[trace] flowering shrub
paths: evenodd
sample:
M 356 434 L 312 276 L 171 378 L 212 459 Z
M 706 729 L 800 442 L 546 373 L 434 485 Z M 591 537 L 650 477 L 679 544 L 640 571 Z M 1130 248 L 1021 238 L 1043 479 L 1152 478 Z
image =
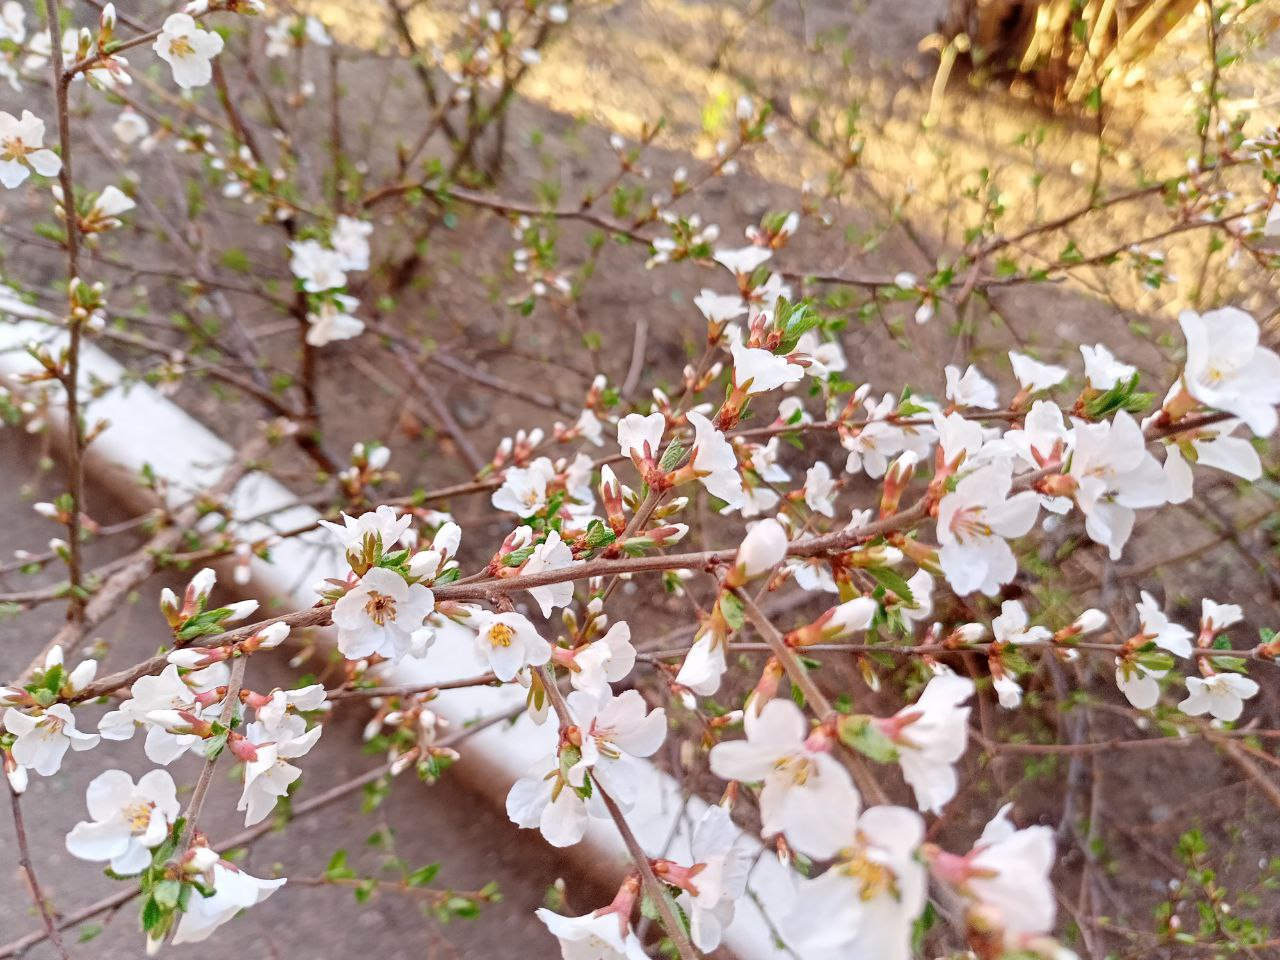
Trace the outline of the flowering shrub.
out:
M 1204 231 L 1222 252 L 1273 268 L 1280 136 L 1210 106 L 1188 171 L 1009 236 L 990 209 L 930 276 L 775 266 L 802 231 L 823 224 L 813 189 L 799 212 L 766 213 L 735 246 L 691 206 L 775 134 L 772 108 L 745 96 L 701 173 L 678 169 L 660 191 L 635 190 L 656 126 L 635 146 L 612 139 L 617 174 L 576 203 L 514 201 L 497 192 L 484 156 L 522 79 L 570 16 L 567 5 L 528 0 L 459 12 L 446 48 L 422 51 L 401 6 L 387 4 L 432 112 L 373 165 L 349 151 L 342 113 L 368 105 L 344 93 L 338 47 L 315 15 L 266 12 L 260 0 L 199 0 L 149 26 L 103 6 L 94 26 L 60 0 L 35 10 L 11 0 L 0 6 L 0 76 L 20 105 L 0 113 L 0 185 L 60 221 L 5 230 L 66 260 L 54 302 L 33 276 L 8 275 L 7 308 L 57 305 L 28 351 L 38 371 L 5 384 L 4 413 L 34 431 L 67 425 L 67 493 L 35 509 L 61 530 L 46 552 L 19 556 L 22 569 L 66 569 L 62 585 L 4 597 L 11 612 L 65 600 L 68 621 L 0 692 L 0 746 L 30 889 L 47 939 L 67 953 L 25 838 L 21 797 L 34 777 L 50 777 L 117 740 L 156 766 L 137 779 L 111 768 L 89 783 L 84 814 L 65 815 L 67 850 L 129 886 L 148 950 L 206 939 L 285 886 L 287 876 L 255 878 L 211 847 L 200 821 L 214 771 L 237 763 L 245 828 L 305 814 L 297 782 L 337 703 L 370 702 L 369 739 L 387 750 L 385 778 L 410 770 L 434 782 L 465 752 L 471 728 L 451 732 L 431 704 L 459 688 L 516 685 L 548 748 L 508 790 L 505 813 L 558 848 L 579 844 L 594 820 L 615 828 L 633 861 L 612 902 L 579 917 L 536 910 L 566 958 L 697 956 L 718 949 L 749 892 L 752 859 L 777 856 L 789 871 L 786 894 L 758 904 L 783 945 L 799 958 L 900 958 L 963 948 L 984 959 L 1095 955 L 1099 936 L 1242 950 L 1265 935 L 1230 921 L 1192 834 L 1179 852 L 1212 903 L 1198 934 L 1182 932 L 1174 903 L 1154 934 L 1110 929 L 1096 900 L 1060 917 L 1063 837 L 1096 864 L 1099 825 L 1045 824 L 975 762 L 1005 751 L 1089 758 L 1095 774 L 1139 748 L 1203 740 L 1276 793 L 1255 761 L 1278 762 L 1261 740 L 1279 640 L 1244 641 L 1247 593 L 1199 597 L 1196 623 L 1136 582 L 1132 610 L 1115 584 L 1116 565 L 1210 483 L 1273 497 L 1265 461 L 1280 402 L 1280 359 L 1255 315 L 1232 303 L 1181 312 L 1178 372 L 1156 383 L 1113 346 L 1083 343 L 1067 364 L 1046 363 L 1029 347 L 919 370 L 909 383 L 887 383 L 875 357 L 847 353 L 847 316 L 903 307 L 913 326 L 941 325 L 996 288 L 1058 280 L 1084 264 L 1127 267 L 1160 292 L 1173 282 L 1146 235 L 1119 249 L 1019 261 L 1026 243 L 1121 203 L 1161 194 L 1170 222 L 1153 236 Z M 675 310 L 699 346 L 677 380 L 641 399 L 594 369 L 580 403 L 551 424 L 532 413 L 486 457 L 428 384 L 422 395 L 469 481 L 435 489 L 429 468 L 395 496 L 391 447 L 370 436 L 339 457 L 327 433 L 323 357 L 371 358 L 419 378 L 429 352 L 394 317 L 434 225 L 469 207 L 498 214 L 515 229 L 505 306 L 524 317 L 548 310 L 567 328 L 585 279 L 562 266 L 557 227 L 578 222 L 633 248 L 635 270 L 701 269 L 707 285 Z M 85 512 L 85 453 L 109 426 L 94 419 L 95 398 L 143 382 L 168 393 L 192 383 L 232 388 L 269 417 L 218 478 L 154 515 L 146 543 L 126 562 L 89 569 L 84 545 L 111 534 Z M 193 568 L 184 591 L 156 598 L 171 635 L 159 655 L 105 675 L 85 651 L 94 628 L 156 571 Z M 325 556 L 315 606 L 263 617 L 254 600 L 229 600 L 284 537 L 319 543 Z M 248 536 L 230 496 L 244 474 L 275 469 L 329 518 L 268 537 Z M 702 797 L 686 859 L 642 849 L 627 817 L 662 778 L 697 771 L 681 788 Z M 253 658 L 329 626 L 340 663 L 325 681 L 263 690 Z M 441 646 L 474 651 L 474 674 L 397 687 L 397 669 L 432 661 Z M 138 276 L 156 275 L 209 321 L 157 321 Z M 87 383 L 80 364 L 93 341 L 137 360 L 120 384 Z M 245 303 L 282 320 L 290 350 L 265 351 L 243 324 Z M 261 261 L 205 234 L 230 213 L 263 245 Z M 1091 556 L 1104 574 L 1066 590 L 1053 569 L 1070 553 Z M 488 518 L 466 529 L 438 507 L 481 497 Z M 1091 738 L 1073 714 L 1121 717 L 1124 732 Z M 177 171 L 178 195 L 162 205 L 153 181 Z M 188 794 L 178 774 L 189 754 L 201 761 Z M 660 635 L 647 607 L 685 621 Z M 233 573 L 230 591 L 205 564 L 220 558 Z M 524 398 L 538 393 L 512 377 L 496 386 Z M 177 263 L 150 265 L 157 236 Z M 330 127 L 317 148 L 311 119 L 328 113 Z M 1208 27 L 1216 43 L 1227 18 L 1211 6 Z M 326 879 L 354 879 L 337 857 Z

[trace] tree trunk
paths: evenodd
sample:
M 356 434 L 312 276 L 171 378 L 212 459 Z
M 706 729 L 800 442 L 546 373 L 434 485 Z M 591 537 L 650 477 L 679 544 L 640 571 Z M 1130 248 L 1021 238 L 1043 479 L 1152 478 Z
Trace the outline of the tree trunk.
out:
M 1087 102 L 1107 86 L 1123 85 L 1130 73 L 1201 0 L 950 0 L 950 9 L 942 25 L 943 36 L 967 49 L 974 71 L 1028 85 L 1037 97 L 1057 106 Z

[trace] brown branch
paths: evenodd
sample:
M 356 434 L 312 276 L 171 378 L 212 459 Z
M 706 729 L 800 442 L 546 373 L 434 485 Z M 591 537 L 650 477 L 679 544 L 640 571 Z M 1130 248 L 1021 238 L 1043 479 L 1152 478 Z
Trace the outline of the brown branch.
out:
M 45 935 L 53 944 L 58 953 L 64 960 L 68 960 L 68 954 L 45 896 L 36 876 L 32 860 L 22 812 L 20 794 L 10 785 L 11 809 L 18 849 L 18 867 L 25 875 L 31 897 L 42 919 L 45 929 Z

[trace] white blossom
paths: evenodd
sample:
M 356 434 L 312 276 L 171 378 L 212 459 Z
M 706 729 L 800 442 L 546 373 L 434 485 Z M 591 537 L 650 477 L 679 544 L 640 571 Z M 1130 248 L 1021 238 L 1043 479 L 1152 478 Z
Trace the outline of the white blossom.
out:
M 201 29 L 192 17 L 185 13 L 173 13 L 165 20 L 160 34 L 153 43 L 153 48 L 158 56 L 170 64 L 175 82 L 180 88 L 189 89 L 208 84 L 212 78 L 211 59 L 222 51 L 224 44 L 222 37 L 218 33 Z
M 373 231 L 373 224 L 344 215 L 339 215 L 331 235 L 330 240 L 333 249 L 341 258 L 340 268 L 344 270 L 364 271 L 369 269 L 370 257 L 370 249 L 369 238 Z
M 562 960 L 647 960 L 647 954 L 634 934 L 628 929 L 625 933 L 617 915 L 609 912 L 593 913 L 578 917 L 567 917 L 539 907 L 534 913 L 559 940 Z
M 307 754 L 318 740 L 323 728 L 318 724 L 307 730 L 305 720 L 299 716 L 283 713 L 289 694 L 277 690 L 272 697 L 272 710 L 259 712 L 257 720 L 247 725 L 244 736 L 255 745 L 256 756 L 246 761 L 244 786 L 236 809 L 245 813 L 245 826 L 251 826 L 264 820 L 274 808 L 278 798 L 286 795 L 289 787 L 301 774 L 301 770 L 287 761 Z
M 727 810 L 718 805 L 707 809 L 696 825 L 690 843 L 692 865 L 697 871 L 693 878 L 697 893 L 689 893 L 687 901 L 691 939 L 696 947 L 705 952 L 713 951 L 719 946 L 724 931 L 733 920 L 736 901 L 744 895 L 752 858 L 742 834 L 734 824 Z
M 114 874 L 130 875 L 142 872 L 151 863 L 151 851 L 168 837 L 171 826 L 181 810 L 173 778 L 164 770 L 152 770 L 141 777 L 136 784 L 125 770 L 108 770 L 90 781 L 85 794 L 90 820 L 79 822 L 66 836 L 66 847 L 71 854 L 83 860 L 108 862 Z
M 344 287 L 346 283 L 343 255 L 335 250 L 326 248 L 318 240 L 308 239 L 290 242 L 290 269 L 294 276 L 303 282 L 303 289 L 310 293 L 321 293 Z
M 1256 435 L 1265 436 L 1273 433 L 1277 424 L 1276 406 L 1280 401 L 1280 355 L 1260 345 L 1258 324 L 1247 312 L 1234 307 L 1224 307 L 1201 315 L 1189 310 L 1180 314 L 1179 320 L 1187 341 L 1187 359 L 1181 383 L 1194 398 L 1209 407 L 1230 413 L 1246 423 Z
M 1091 347 L 1086 345 L 1079 347 L 1084 360 L 1086 380 L 1091 388 L 1100 391 L 1107 391 L 1121 381 L 1128 382 L 1137 371 L 1135 367 L 1117 360 L 1108 348 L 1100 343 Z
M 775 699 L 766 703 L 759 713 L 749 712 L 744 720 L 747 739 L 717 743 L 710 752 L 711 771 L 723 779 L 763 783 L 761 802 L 762 833 L 766 838 L 783 832 L 792 847 L 814 858 L 826 858 L 836 853 L 852 834 L 861 802 L 847 771 L 829 752 L 830 743 L 810 743 L 807 723 L 799 708 L 789 700 Z
M 1259 691 L 1259 685 L 1250 678 L 1229 672 L 1213 673 L 1205 678 L 1190 676 L 1185 679 L 1189 695 L 1177 705 L 1180 710 L 1191 717 L 1209 713 L 1217 720 L 1226 722 L 1238 720 L 1243 710 L 1243 701 L 1254 697 Z
M 918 813 L 902 807 L 878 806 L 865 810 L 837 855 L 834 863 L 817 878 L 797 880 L 797 899 L 781 923 L 789 944 L 806 960 L 911 960 L 912 956 L 913 923 L 923 910 L 927 899 L 927 870 L 916 854 L 924 838 L 924 822 Z
M 540 666 L 550 659 L 551 647 L 529 620 L 519 613 L 479 611 L 473 616 L 471 625 L 477 630 L 475 644 L 481 659 L 486 661 L 497 678 L 504 682 L 511 681 L 525 666 Z
M 745 501 L 736 456 L 731 445 L 721 432 L 703 415 L 691 410 L 686 417 L 695 429 L 693 456 L 691 462 L 693 470 L 709 493 L 725 502 L 727 509 L 740 508 Z
M 1161 466 L 1147 450 L 1141 428 L 1126 411 L 1119 411 L 1112 421 L 1100 423 L 1075 422 L 1075 448 L 1068 475 L 1076 480 L 1075 500 L 1086 516 L 1086 532 L 1095 542 L 1108 547 L 1111 559 L 1119 559 L 1132 531 L 1136 518 L 1135 509 L 1158 506 L 1166 502 L 1168 489 Z
M 1044 934 L 1052 931 L 1056 912 L 1056 899 L 1049 875 L 1055 860 L 1054 832 L 1050 827 L 1036 826 L 1018 830 L 1007 820 L 1008 805 L 992 820 L 968 857 L 972 874 L 966 885 L 976 899 L 999 916 L 1006 934 Z
M 1001 614 L 992 620 L 992 632 L 996 642 L 1014 644 L 1028 644 L 1046 641 L 1052 637 L 1052 631 L 1042 626 L 1028 626 L 1029 620 L 1025 608 L 1018 600 L 1007 600 L 1002 603 Z
M 505 472 L 502 486 L 491 496 L 491 503 L 497 509 L 510 512 L 522 518 L 532 517 L 546 507 L 548 500 L 548 485 L 555 475 L 554 467 L 549 458 L 539 457 L 527 467 L 510 467 Z
M 946 379 L 946 397 L 958 407 L 976 407 L 984 409 L 993 410 L 1000 406 L 995 386 L 972 364 L 962 374 L 958 367 L 947 365 L 944 371 Z
M 740 343 L 734 343 L 731 347 L 734 364 L 734 384 L 749 395 L 760 394 L 774 390 L 781 386 L 802 380 L 805 368 L 791 362 L 784 356 L 780 356 L 763 349 L 747 347 Z
M 1065 367 L 1043 363 L 1016 351 L 1010 351 L 1008 354 L 1014 374 L 1023 390 L 1030 394 L 1050 389 L 1059 384 L 1066 378 L 1069 372 Z
M 1159 680 L 1169 671 L 1149 668 L 1134 660 L 1126 660 L 1116 658 L 1116 680 L 1117 686 L 1132 706 L 1138 709 L 1145 710 L 1151 709 L 1159 700 L 1160 690 Z
M 57 772 L 69 747 L 77 752 L 91 749 L 99 743 L 100 735 L 84 733 L 78 730 L 70 706 L 56 702 L 39 715 L 28 714 L 13 708 L 4 711 L 5 728 L 16 737 L 11 747 L 12 755 L 17 763 L 43 776 L 51 776 Z
M 433 635 L 432 630 L 424 625 L 424 619 L 434 610 L 434 597 L 431 590 L 420 584 L 408 584 L 398 572 L 382 567 L 373 567 L 334 604 L 333 621 L 338 631 L 338 649 L 349 659 L 359 659 L 377 654 L 396 661 L 407 654 L 420 657 L 430 645 Z
M 544 542 L 536 546 L 522 570 L 524 576 L 570 568 L 582 562 L 574 560 L 571 548 L 562 541 L 560 533 L 554 529 L 548 533 Z M 544 618 L 550 616 L 553 609 L 567 606 L 572 601 L 574 586 L 572 580 L 559 583 L 529 588 L 528 592 L 538 604 Z
M 360 335 L 366 329 L 363 321 L 352 313 L 359 305 L 359 299 L 345 295 L 338 294 L 321 301 L 317 308 L 307 314 L 308 326 L 306 341 L 310 346 L 322 347 L 332 342 L 351 339 Z
M 1025 535 L 1035 523 L 1040 501 L 1034 492 L 1025 491 L 1009 496 L 1012 485 L 1011 467 L 1007 461 L 997 461 L 985 465 L 963 477 L 952 492 L 941 498 L 937 520 L 937 531 L 940 544 L 939 564 L 955 592 L 963 596 L 978 590 L 993 596 L 999 588 L 1013 579 L 1017 571 L 1017 561 L 1006 539 Z
M 954 765 L 963 755 L 967 746 L 969 708 L 961 705 L 973 694 L 974 685 L 971 680 L 944 669 L 931 679 L 916 702 L 905 707 L 888 720 L 880 721 L 881 727 L 897 747 L 898 759 L 904 778 L 914 791 L 917 806 L 923 811 L 937 813 L 955 796 L 958 783 Z
M 42 176 L 53 177 L 61 171 L 62 159 L 50 149 L 43 147 L 45 125 L 43 120 L 24 108 L 20 119 L 4 111 L 0 111 L 0 184 L 10 189 L 18 187 L 26 180 L 31 169 Z
M 806 471 L 804 490 L 805 503 L 813 512 L 829 517 L 834 517 L 834 504 L 837 491 L 837 486 L 834 480 L 829 466 L 824 462 L 818 461 Z
M 1142 591 L 1136 608 L 1141 624 L 1141 633 L 1146 640 L 1152 641 L 1159 647 L 1179 657 L 1190 657 L 1192 650 L 1191 642 L 1192 634 L 1186 628 L 1169 620 L 1150 593 Z
M 265 880 L 254 877 L 229 864 L 218 862 L 212 866 L 209 880 L 214 892 L 211 896 L 193 895 L 182 914 L 171 942 L 175 945 L 205 941 L 220 926 L 233 918 L 241 911 L 264 901 L 286 882 L 285 878 Z
M 593 691 L 607 690 L 609 683 L 615 683 L 625 678 L 632 670 L 636 661 L 636 648 L 632 645 L 630 628 L 624 620 L 611 625 L 608 631 L 599 639 L 576 651 L 573 657 L 574 670 L 570 672 L 569 679 L 575 689 Z

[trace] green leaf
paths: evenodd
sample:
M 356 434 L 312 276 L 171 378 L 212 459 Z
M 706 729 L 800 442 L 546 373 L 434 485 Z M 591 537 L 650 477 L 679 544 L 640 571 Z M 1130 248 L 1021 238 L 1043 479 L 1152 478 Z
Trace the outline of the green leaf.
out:
M 879 763 L 888 763 L 896 761 L 899 753 L 892 741 L 873 723 L 871 717 L 863 715 L 854 715 L 840 718 L 837 722 L 837 729 L 841 742 Z
M 742 603 L 736 595 L 728 591 L 722 591 L 719 598 L 719 603 L 722 615 L 732 629 L 739 630 L 744 625 L 744 612 Z
M 883 567 L 869 567 L 865 570 L 883 587 L 897 596 L 908 606 L 915 606 L 915 600 L 907 580 L 891 568 Z
M 439 863 L 432 863 L 413 872 L 409 877 L 407 881 L 408 885 L 412 887 L 417 887 L 429 885 L 439 872 L 440 867 Z

